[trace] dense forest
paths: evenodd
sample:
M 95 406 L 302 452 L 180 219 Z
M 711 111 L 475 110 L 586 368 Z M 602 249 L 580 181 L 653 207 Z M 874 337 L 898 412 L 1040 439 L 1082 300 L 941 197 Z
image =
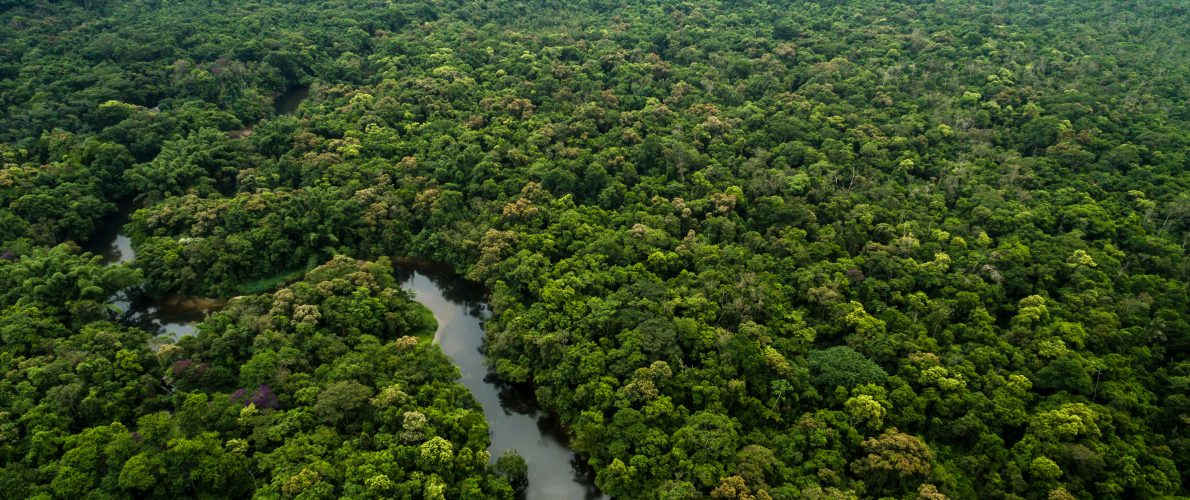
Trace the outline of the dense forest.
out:
M 396 282 L 390 255 L 445 263 L 488 289 L 487 356 L 500 379 L 533 387 L 537 400 L 559 418 L 602 492 L 615 498 L 1152 498 L 1190 495 L 1190 261 L 1190 5 L 1180 0 L 1097 0 L 553 1 L 0 0 L 0 497 L 514 498 L 524 490 L 524 463 L 517 455 L 490 456 L 488 425 L 448 359 L 432 341 L 433 320 Z M 129 320 L 121 300 L 130 292 L 231 299 L 191 335 L 174 341 Z M 126 227 L 137 259 L 109 266 L 86 247 L 121 206 L 136 209 Z

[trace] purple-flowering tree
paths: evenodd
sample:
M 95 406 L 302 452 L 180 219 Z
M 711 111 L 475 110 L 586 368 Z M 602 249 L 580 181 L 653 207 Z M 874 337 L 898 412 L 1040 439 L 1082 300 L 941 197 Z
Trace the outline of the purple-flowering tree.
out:
M 238 388 L 230 397 L 231 402 L 240 402 L 244 399 L 247 394 L 246 390 L 243 388 Z
M 276 395 L 267 384 L 261 384 L 253 393 L 251 399 L 251 403 L 255 405 L 257 409 L 275 409 L 279 407 L 279 401 Z

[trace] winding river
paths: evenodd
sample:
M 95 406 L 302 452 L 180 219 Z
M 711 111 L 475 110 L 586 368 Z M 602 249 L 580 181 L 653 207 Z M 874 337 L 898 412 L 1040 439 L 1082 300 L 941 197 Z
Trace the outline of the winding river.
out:
M 462 382 L 482 406 L 491 434 L 491 454 L 494 460 L 506 450 L 514 449 L 527 461 L 529 482 L 525 494 L 526 500 L 607 498 L 595 488 L 593 471 L 567 447 L 568 437 L 556 418 L 540 408 L 530 387 L 520 384 L 510 384 L 497 379 L 485 362 L 483 321 L 487 318 L 488 310 L 482 286 L 463 279 L 445 267 L 397 258 L 396 271 L 403 288 L 415 294 L 416 299 L 431 310 L 439 323 L 434 340 L 460 370 Z M 210 313 L 223 307 L 225 301 L 174 296 L 151 297 L 134 290 L 117 296 L 116 304 L 123 312 L 124 321 L 176 338 L 193 333 L 196 326 Z M 132 203 L 122 203 L 118 211 L 100 222 L 99 229 L 85 249 L 103 257 L 105 263 L 112 265 L 130 262 L 136 257 L 129 238 L 122 231 L 133 209 Z M 302 88 L 282 94 L 277 101 L 277 114 L 293 113 L 309 91 Z
M 540 409 L 531 388 L 526 385 L 505 383 L 497 379 L 485 362 L 483 350 L 484 331 L 482 325 L 488 313 L 481 285 L 465 280 L 444 267 L 395 259 L 397 273 L 403 288 L 414 293 L 417 300 L 432 311 L 439 324 L 434 339 L 462 373 L 461 381 L 481 404 L 491 432 L 491 453 L 494 459 L 507 449 L 515 449 L 525 460 L 528 466 L 529 481 L 526 493 L 527 500 L 566 499 L 593 499 L 604 498 L 593 485 L 594 472 L 567 447 L 568 438 L 556 418 Z

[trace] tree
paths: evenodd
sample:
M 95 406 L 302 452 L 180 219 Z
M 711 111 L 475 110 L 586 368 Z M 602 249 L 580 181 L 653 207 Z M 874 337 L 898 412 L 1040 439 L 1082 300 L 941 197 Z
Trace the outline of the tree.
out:
M 822 350 L 811 351 L 807 357 L 807 361 L 817 386 L 829 392 L 835 387 L 851 388 L 857 385 L 871 383 L 878 384 L 884 381 L 888 375 L 881 367 L 849 347 L 838 346 Z
M 515 450 L 509 449 L 502 453 L 493 466 L 496 474 L 505 478 L 512 487 L 515 492 L 519 495 L 524 493 L 528 485 L 528 467 L 524 460 Z
M 899 432 L 895 428 L 887 430 L 879 436 L 867 439 L 861 445 L 867 455 L 853 461 L 851 465 L 852 471 L 879 487 L 896 487 L 917 486 L 913 481 L 929 474 L 932 468 L 933 454 L 929 447 L 917 437 Z
M 845 410 L 850 417 L 852 424 L 862 423 L 872 429 L 878 429 L 882 427 L 885 410 L 883 406 L 871 396 L 866 394 L 861 394 L 847 400 L 844 405 Z

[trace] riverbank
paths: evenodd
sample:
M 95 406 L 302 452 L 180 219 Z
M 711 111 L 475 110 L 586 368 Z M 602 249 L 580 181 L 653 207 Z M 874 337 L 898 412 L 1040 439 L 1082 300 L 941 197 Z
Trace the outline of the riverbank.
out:
M 403 288 L 415 294 L 415 299 L 432 311 L 438 325 L 433 339 L 460 370 L 461 380 L 482 407 L 491 433 L 491 454 L 494 459 L 507 450 L 516 450 L 528 466 L 529 481 L 525 496 L 529 500 L 541 500 L 562 498 L 591 500 L 605 498 L 594 485 L 594 471 L 569 448 L 569 437 L 556 417 L 539 407 L 531 387 L 526 384 L 510 384 L 500 380 L 490 369 L 483 349 L 485 336 L 483 325 L 489 314 L 485 290 L 480 284 L 466 280 L 443 265 L 408 259 L 393 259 L 395 273 Z

